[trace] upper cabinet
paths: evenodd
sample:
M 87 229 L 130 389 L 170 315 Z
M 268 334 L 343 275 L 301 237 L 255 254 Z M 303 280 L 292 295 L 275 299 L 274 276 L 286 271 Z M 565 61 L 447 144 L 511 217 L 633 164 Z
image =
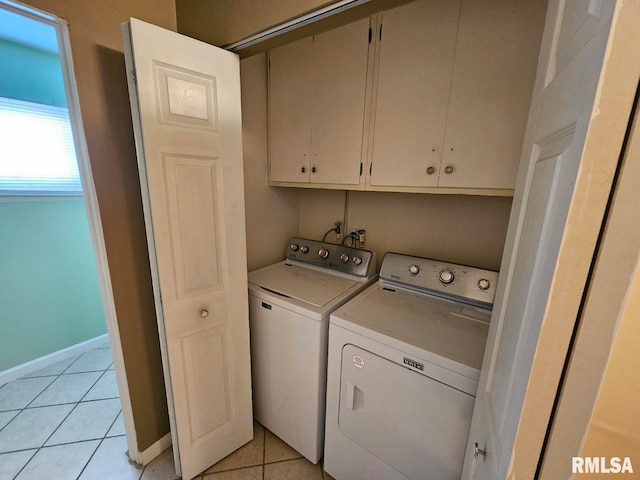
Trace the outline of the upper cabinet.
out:
M 363 138 L 370 30 L 369 18 L 271 50 L 269 54 L 269 115 L 270 181 L 272 185 L 289 184 L 314 186 L 333 185 L 337 188 L 357 188 L 361 183 Z
M 366 190 L 509 195 L 513 192 L 535 76 L 546 5 L 538 0 L 420 0 L 380 13 L 372 18 L 271 50 L 269 76 L 270 184 Z
M 378 25 L 374 106 L 375 118 L 372 127 L 369 187 L 438 187 L 449 95 L 453 68 L 460 4 L 459 0 L 422 0 L 380 14 L 382 24 Z
M 451 89 L 446 125 L 442 163 L 439 186 L 461 188 L 514 189 L 535 78 L 539 50 L 546 9 L 546 2 L 537 0 L 516 1 L 510 0 L 462 0 Z

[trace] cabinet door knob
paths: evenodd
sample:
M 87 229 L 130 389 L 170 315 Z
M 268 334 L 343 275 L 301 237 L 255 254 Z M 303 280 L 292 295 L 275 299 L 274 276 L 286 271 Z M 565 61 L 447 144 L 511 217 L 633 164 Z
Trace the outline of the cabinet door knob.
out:
M 209 314 L 209 312 L 205 309 L 203 309 L 202 311 L 201 309 L 200 316 L 203 318 L 207 317 Z
M 301 167 L 301 173 L 305 173 L 306 171 L 306 167 L 302 166 L 304 167 Z
M 316 173 L 316 168 L 314 165 L 311 170 L 312 173 Z
M 454 171 L 454 167 L 450 165 L 447 165 L 444 169 L 444 171 L 446 174 L 450 174 Z
M 430 166 L 426 169 L 426 173 L 430 175 L 431 175 L 435 173 L 435 167 L 431 166 Z

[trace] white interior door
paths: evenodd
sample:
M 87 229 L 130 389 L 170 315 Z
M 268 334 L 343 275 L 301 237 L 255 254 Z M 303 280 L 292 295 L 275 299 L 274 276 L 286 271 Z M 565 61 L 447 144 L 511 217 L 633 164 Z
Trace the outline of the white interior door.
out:
M 246 258 L 241 127 L 239 60 L 235 54 L 132 18 L 123 28 L 125 52 L 150 257 L 177 471 L 188 480 L 252 439 L 252 423 Z
M 549 4 L 540 60 L 519 175 L 499 283 L 468 444 L 462 479 L 507 479 L 512 458 L 512 452 L 538 341 L 557 267 L 557 260 L 563 241 L 575 183 L 579 170 L 588 129 L 593 117 L 595 97 L 616 2 L 605 0 L 552 0 Z M 487 454 L 474 458 L 475 442 Z M 529 445 L 540 452 L 541 445 Z

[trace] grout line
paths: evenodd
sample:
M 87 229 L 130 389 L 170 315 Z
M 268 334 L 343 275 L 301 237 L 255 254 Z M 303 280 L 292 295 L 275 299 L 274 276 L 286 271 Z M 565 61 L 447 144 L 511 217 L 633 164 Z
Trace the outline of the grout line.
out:
M 61 375 L 65 373 L 69 368 L 78 362 L 80 358 L 82 358 L 85 354 L 87 352 L 85 352 L 81 354 L 72 362 L 62 371 Z
M 106 438 L 96 437 L 98 438 L 91 438 L 80 440 L 72 441 L 61 443 L 57 443 L 53 445 L 44 445 L 40 447 L 26 448 L 13 451 L 1 452 L 0 455 L 4 454 L 13 453 L 17 453 L 25 451 L 34 450 L 38 450 L 48 449 L 61 446 L 65 446 L 90 442 L 100 441 Z M 109 437 L 110 438 L 114 438 L 123 437 L 126 435 L 117 435 L 119 436 Z
M 27 408 L 40 397 L 40 395 L 50 387 L 59 377 L 59 375 L 46 385 L 43 390 L 39 393 L 29 402 L 21 409 L 23 410 Z M 45 378 L 47 377 L 43 377 L 41 378 Z
M 90 373 L 105 372 L 109 369 L 98 369 L 94 370 L 90 370 L 74 372 L 64 373 L 60 374 L 60 376 L 71 377 L 69 376 L 76 375 L 80 375 L 88 373 Z
M 49 436 L 45 439 L 43 443 L 39 448 L 38 450 L 44 447 L 45 447 L 45 445 L 52 437 L 58 430 L 61 426 L 69 417 L 79 404 L 80 403 L 76 403 L 75 405 L 58 425 Z
M 93 458 L 102 444 L 104 440 L 103 438 L 102 440 L 100 440 L 94 451 L 91 455 L 87 461 L 79 474 L 76 478 L 76 480 L 78 480 L 82 475 Z M 81 443 L 79 442 L 74 442 L 77 443 Z
M 120 410 L 116 415 L 110 426 L 108 427 L 106 432 L 104 436 L 103 435 L 103 439 L 110 438 L 115 438 L 122 435 L 115 435 L 111 437 L 108 437 L 108 435 L 110 431 L 113 427 L 122 412 L 122 410 Z
M 78 403 L 82 402 L 84 399 L 88 394 L 104 376 L 106 374 L 107 370 L 104 370 L 102 373 L 85 393 L 81 398 Z
M 22 410 L 13 410 L 14 411 L 19 412 L 17 413 L 1 428 L 0 427 L 0 432 L 2 432 L 9 424 L 15 420 L 15 418 L 24 410 L 20 409 Z M 8 410 L 10 411 L 4 411 L 7 412 L 11 412 L 12 410 Z
M 85 400 L 81 402 L 79 401 L 71 401 L 64 403 L 59 403 L 44 405 L 40 405 L 25 407 L 19 410 L 33 410 L 41 408 L 45 408 L 55 406 L 62 406 L 75 404 L 80 403 L 87 403 L 101 401 L 106 400 L 110 400 L 119 399 L 119 397 L 106 397 L 108 398 L 93 399 L 89 400 Z M 0 411 L 0 413 L 14 411 L 16 410 L 8 410 L 6 411 Z
M 15 480 L 26 467 L 33 459 L 38 452 L 40 450 L 38 449 L 36 450 L 35 450 L 33 454 L 29 459 L 16 474 L 13 478 Z

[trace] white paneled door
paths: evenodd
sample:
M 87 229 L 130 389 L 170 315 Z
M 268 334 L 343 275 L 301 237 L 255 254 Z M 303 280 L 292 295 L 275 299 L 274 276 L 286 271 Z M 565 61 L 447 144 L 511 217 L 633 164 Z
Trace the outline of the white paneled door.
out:
M 191 478 L 252 439 L 252 413 L 251 394 L 241 125 L 239 59 L 235 54 L 132 18 L 123 28 L 125 52 L 147 233 L 177 472 L 185 479 Z
M 549 298 L 557 272 L 557 260 L 564 244 L 572 200 L 590 124 L 597 115 L 596 94 L 616 2 L 608 0 L 551 0 L 549 4 L 534 94 L 506 245 L 501 274 L 478 391 L 462 479 L 492 480 L 517 477 L 509 470 L 514 461 L 514 447 L 539 337 L 545 321 Z M 574 265 L 563 266 L 576 271 L 575 282 L 586 282 L 586 268 Z M 543 447 L 541 442 L 526 446 L 536 459 Z M 533 470 L 521 478 L 534 478 L 536 465 L 533 461 Z M 575 321 L 575 317 L 564 319 L 564 324 Z M 560 368 L 564 357 L 559 354 Z M 547 382 L 555 381 L 550 374 Z M 556 355 L 548 350 L 545 355 Z

